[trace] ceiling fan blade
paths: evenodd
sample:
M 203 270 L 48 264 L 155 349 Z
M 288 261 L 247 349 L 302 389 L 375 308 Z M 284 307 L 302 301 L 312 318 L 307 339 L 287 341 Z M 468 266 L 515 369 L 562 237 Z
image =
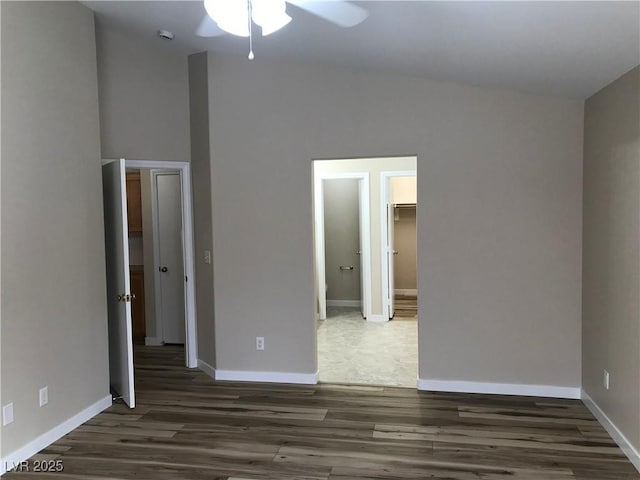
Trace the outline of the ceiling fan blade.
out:
M 313 14 L 326 20 L 342 27 L 352 27 L 360 23 L 366 19 L 368 15 L 367 10 L 357 5 L 340 0 L 287 0 L 287 2 L 292 4 Z
M 216 23 L 207 15 L 205 15 L 195 31 L 196 35 L 200 37 L 215 37 L 224 35 L 226 33 L 221 29 L 220 29 Z

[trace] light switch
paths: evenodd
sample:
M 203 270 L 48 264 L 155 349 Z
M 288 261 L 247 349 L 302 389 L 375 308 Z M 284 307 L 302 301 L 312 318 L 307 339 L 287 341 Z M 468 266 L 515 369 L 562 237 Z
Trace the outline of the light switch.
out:
M 207 264 L 211 264 L 211 251 L 209 250 L 205 250 L 204 253 L 204 262 Z

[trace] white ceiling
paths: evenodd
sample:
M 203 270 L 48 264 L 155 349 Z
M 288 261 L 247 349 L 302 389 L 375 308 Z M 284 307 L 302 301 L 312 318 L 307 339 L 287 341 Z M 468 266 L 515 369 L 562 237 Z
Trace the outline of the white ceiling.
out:
M 508 89 L 537 94 L 586 98 L 624 73 L 640 63 L 640 1 L 499 2 L 353 1 L 369 10 L 370 15 L 361 25 L 348 29 L 340 28 L 288 4 L 287 9 L 294 21 L 272 36 L 255 38 L 254 51 L 258 57 L 279 57 L 310 62 L 377 69 L 459 83 Z M 99 23 L 151 40 L 159 28 L 170 30 L 177 36 L 173 42 L 157 39 L 169 48 L 191 53 L 207 50 L 246 56 L 249 40 L 229 35 L 205 39 L 193 34 L 204 13 L 202 1 L 170 1 L 89 1 L 84 3 L 95 11 Z

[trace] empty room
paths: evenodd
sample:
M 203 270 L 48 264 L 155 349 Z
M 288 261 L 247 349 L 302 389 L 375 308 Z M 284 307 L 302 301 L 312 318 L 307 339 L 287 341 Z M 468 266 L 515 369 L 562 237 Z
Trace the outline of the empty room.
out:
M 0 2 L 0 315 L 0 472 L 2 478 L 113 479 L 255 479 L 640 480 L 640 1 L 523 2 L 291 0 Z

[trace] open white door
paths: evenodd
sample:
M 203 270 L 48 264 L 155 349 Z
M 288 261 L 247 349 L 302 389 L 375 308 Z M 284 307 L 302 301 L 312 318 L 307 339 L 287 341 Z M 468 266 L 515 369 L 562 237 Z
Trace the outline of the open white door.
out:
M 360 305 L 363 318 L 366 319 L 368 315 L 367 308 L 368 303 L 367 292 L 365 286 L 367 281 L 366 276 L 367 267 L 365 264 L 364 256 L 365 249 L 364 242 L 366 233 L 365 202 L 364 180 L 360 179 L 358 182 L 359 216 L 359 251 L 358 251 L 360 266 Z
M 315 233 L 315 263 L 318 300 L 318 315 L 320 320 L 325 320 L 327 316 L 326 294 L 327 296 L 326 285 L 325 258 L 325 242 L 324 219 L 324 202 L 323 181 L 320 176 L 315 176 L 314 181 L 314 211 Z
M 103 182 L 105 236 L 107 283 L 110 384 L 112 389 L 131 408 L 135 408 L 133 349 L 129 268 L 129 255 L 126 196 L 125 162 L 122 158 L 102 166 Z
M 388 316 L 390 320 L 395 315 L 394 289 L 394 255 L 397 253 L 394 248 L 394 206 L 390 201 L 387 204 L 387 266 L 388 288 Z

